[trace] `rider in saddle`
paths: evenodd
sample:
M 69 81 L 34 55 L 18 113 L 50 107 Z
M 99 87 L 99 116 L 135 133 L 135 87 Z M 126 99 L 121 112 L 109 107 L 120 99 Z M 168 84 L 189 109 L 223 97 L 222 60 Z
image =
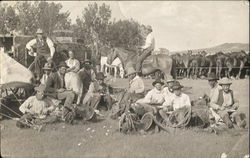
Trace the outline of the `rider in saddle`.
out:
M 138 56 L 138 60 L 136 64 L 136 70 L 137 72 L 141 72 L 141 69 L 143 61 L 149 56 L 150 56 L 152 52 L 154 49 L 155 45 L 155 41 L 152 31 L 153 31 L 151 26 L 147 26 L 146 28 L 147 34 L 146 40 L 144 46 L 141 47 L 142 50 L 139 57 Z
M 30 52 L 28 52 L 30 56 L 34 56 L 35 58 L 34 62 L 30 65 L 29 69 L 33 70 L 35 66 L 35 70 L 37 70 L 37 65 L 39 69 L 43 67 L 46 62 L 51 60 L 52 59 L 55 52 L 54 44 L 53 43 L 51 39 L 44 35 L 44 33 L 42 29 L 38 29 L 36 33 L 36 37 L 37 38 L 33 39 L 26 44 L 26 49 Z M 38 74 L 37 78 L 38 76 L 39 78 L 42 77 L 38 75 L 42 75 L 40 74 Z

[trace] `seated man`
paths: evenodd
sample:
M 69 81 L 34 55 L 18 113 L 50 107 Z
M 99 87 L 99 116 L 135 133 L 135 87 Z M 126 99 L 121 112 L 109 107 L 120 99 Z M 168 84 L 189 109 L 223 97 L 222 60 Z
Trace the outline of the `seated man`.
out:
M 174 94 L 171 98 L 167 99 L 160 108 L 162 108 L 159 112 L 162 117 L 162 118 L 166 120 L 168 117 L 167 111 L 168 112 L 174 111 L 183 107 L 191 107 L 191 104 L 189 96 L 181 92 L 183 91 L 181 89 L 184 87 L 177 81 L 175 81 L 172 87 Z
M 168 80 L 167 78 L 166 84 L 167 82 L 167 86 L 163 88 L 164 93 L 165 97 L 165 101 L 171 98 L 174 93 L 173 94 L 173 90 L 172 87 L 175 81 L 173 78 L 169 78 Z
M 223 88 L 221 89 L 220 89 L 216 100 L 210 102 L 210 106 L 216 114 L 218 114 L 221 118 L 226 124 L 229 128 L 232 128 L 236 118 L 234 117 L 237 115 L 236 110 L 237 110 L 239 106 L 239 102 L 234 99 L 233 92 L 230 88 L 230 85 L 233 83 L 227 78 L 223 78 L 219 81 L 219 85 Z M 246 123 L 245 120 L 241 120 L 243 121 L 238 124 L 241 127 L 245 127 Z M 230 118 L 231 116 L 231 120 Z
M 99 104 L 102 100 L 106 105 L 108 110 L 110 110 L 112 105 L 112 99 L 110 95 L 110 93 L 111 87 L 110 87 L 104 83 L 104 79 L 105 77 L 103 73 L 102 72 L 98 72 L 96 76 L 96 81 L 91 82 L 89 89 L 85 97 L 84 96 L 83 105 L 86 106 L 91 106 L 95 109 L 97 109 L 99 105 Z
M 120 116 L 125 112 L 129 110 L 130 108 L 131 103 L 135 103 L 138 99 L 140 99 L 144 97 L 145 86 L 143 81 L 142 78 L 137 75 L 137 73 L 133 67 L 129 67 L 127 71 L 126 77 L 128 77 L 129 81 L 129 85 L 128 89 L 125 90 L 121 95 L 121 97 L 118 103 L 119 105 L 119 109 L 110 117 L 113 119 L 115 119 Z
M 52 102 L 44 93 L 45 89 L 45 85 L 41 84 L 37 87 L 35 87 L 36 93 L 36 95 L 34 96 L 29 97 L 19 108 L 20 111 L 24 114 L 21 118 L 20 121 L 17 122 L 17 126 L 21 128 L 24 127 L 29 127 L 26 125 L 32 125 L 33 122 L 34 124 L 34 119 L 36 124 L 38 120 L 41 124 L 43 122 L 45 123 L 54 122 L 56 118 L 54 116 L 54 119 L 51 119 L 52 117 L 49 118 L 49 114 L 57 107 Z M 26 121 L 28 120 L 29 122 Z
M 85 60 L 83 63 L 83 68 L 78 71 L 78 74 L 83 84 L 83 90 L 82 94 L 83 92 L 82 96 L 84 97 L 86 94 L 88 90 L 91 83 L 92 82 L 95 80 L 95 73 L 93 69 L 91 64 L 92 64 L 90 60 L 86 59 Z
M 73 91 L 65 89 L 65 85 L 64 76 L 68 67 L 64 61 L 63 61 L 59 63 L 58 67 L 58 71 L 50 74 L 46 84 L 46 87 L 45 92 L 51 97 L 55 99 L 62 100 L 64 101 L 64 107 L 67 108 L 71 109 L 74 106 L 72 105 L 75 97 L 75 93 Z
M 51 70 L 52 70 L 50 65 L 47 63 L 46 62 L 43 68 L 42 68 L 44 72 L 44 73 L 41 79 L 40 80 L 41 84 L 44 84 L 44 86 L 47 82 L 47 80 L 50 74 L 51 74 Z
M 153 89 L 149 91 L 143 99 L 141 99 L 137 100 L 135 104 L 132 107 L 136 113 L 140 115 L 141 116 L 145 114 L 147 112 L 153 112 L 151 113 L 156 114 L 157 112 L 157 106 L 161 106 L 163 104 L 164 100 L 164 93 L 162 89 L 162 87 L 164 84 L 161 80 L 157 79 L 151 84 L 155 87 Z

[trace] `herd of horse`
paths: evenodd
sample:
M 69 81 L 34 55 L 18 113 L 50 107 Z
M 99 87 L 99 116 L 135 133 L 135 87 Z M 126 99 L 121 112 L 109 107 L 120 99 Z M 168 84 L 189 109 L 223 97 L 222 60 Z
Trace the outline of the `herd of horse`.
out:
M 186 53 L 181 54 L 179 53 L 174 53 L 170 55 L 162 54 L 158 54 L 149 56 L 143 63 L 142 68 L 142 75 L 147 75 L 151 74 L 155 72 L 162 72 L 161 74 L 165 77 L 173 76 L 174 78 L 178 77 L 185 78 L 191 78 L 195 79 L 209 76 L 212 72 L 215 73 L 218 78 L 226 77 L 239 79 L 240 78 L 244 78 L 249 76 L 249 71 L 250 61 L 249 54 L 244 51 L 224 53 L 222 52 L 213 53 L 213 54 L 202 51 L 194 54 L 191 50 Z M 108 54 L 107 59 L 107 63 L 110 64 L 115 60 L 119 58 L 125 70 L 129 67 L 135 65 L 138 56 L 137 53 L 129 51 L 120 48 L 116 48 Z

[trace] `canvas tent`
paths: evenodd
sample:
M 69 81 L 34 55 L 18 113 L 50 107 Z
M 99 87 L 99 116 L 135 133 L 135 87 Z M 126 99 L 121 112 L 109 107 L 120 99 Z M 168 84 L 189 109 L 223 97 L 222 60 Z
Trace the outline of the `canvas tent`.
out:
M 0 88 L 8 88 L 12 87 L 17 88 L 25 87 L 27 85 L 31 85 L 33 76 L 32 72 L 9 56 L 2 51 L 0 53 Z

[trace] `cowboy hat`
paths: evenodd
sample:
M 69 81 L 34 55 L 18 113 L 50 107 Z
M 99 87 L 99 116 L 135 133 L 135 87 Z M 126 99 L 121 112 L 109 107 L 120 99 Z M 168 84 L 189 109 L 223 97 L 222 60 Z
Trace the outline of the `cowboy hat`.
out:
M 126 77 L 127 76 L 137 73 L 137 72 L 133 67 L 129 67 L 127 71 Z
M 170 77 L 166 80 L 166 83 L 170 82 L 174 82 L 175 81 L 172 76 Z
M 160 79 L 156 79 L 152 84 L 154 87 L 157 83 L 161 83 L 159 84 L 164 85 L 164 81 L 163 83 Z
M 35 91 L 44 92 L 46 88 L 47 87 L 43 84 L 41 84 L 33 89 L 35 89 Z
M 87 64 L 86 63 L 92 64 L 91 60 L 87 59 L 86 58 L 83 62 L 83 64 Z
M 219 85 L 231 85 L 232 84 L 231 80 L 227 79 L 229 78 L 224 77 L 220 80 L 219 81 Z
M 36 34 L 43 34 L 44 33 L 42 29 L 38 28 L 36 32 Z
M 207 78 L 208 81 L 217 80 L 218 80 L 218 79 L 215 73 L 211 73 Z
M 146 26 L 147 30 L 148 30 L 152 31 L 152 27 L 149 25 Z
M 44 67 L 41 69 L 46 70 L 51 70 L 52 69 L 49 63 L 45 63 Z
M 183 86 L 179 83 L 181 82 L 176 81 L 172 84 L 174 85 L 171 87 L 173 90 L 177 90 L 183 88 Z
M 105 77 L 103 73 L 102 72 L 98 72 L 96 76 L 96 79 L 99 80 L 103 80 Z
M 145 131 L 149 130 L 153 123 L 153 117 L 151 113 L 149 112 L 147 113 L 145 113 L 142 117 L 140 121 L 142 124 L 143 128 Z
M 65 68 L 69 68 L 65 62 L 63 61 L 61 61 L 58 66 L 58 68 L 65 67 Z

